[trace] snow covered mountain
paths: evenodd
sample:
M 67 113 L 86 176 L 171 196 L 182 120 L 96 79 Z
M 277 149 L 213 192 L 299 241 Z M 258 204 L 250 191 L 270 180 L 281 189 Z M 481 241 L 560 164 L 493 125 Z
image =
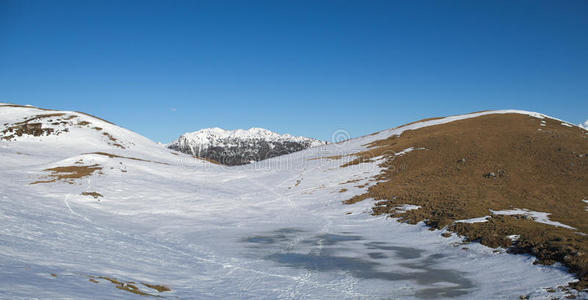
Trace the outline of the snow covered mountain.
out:
M 0 103 L 0 299 L 138 299 L 150 296 L 179 299 L 486 299 L 587 297 L 586 293 L 567 287 L 582 278 L 582 253 L 575 250 L 586 242 L 586 178 L 588 131 L 540 114 L 520 111 L 494 111 L 421 121 L 340 143 L 314 147 L 259 162 L 229 168 L 168 149 L 133 132 L 87 114 Z M 538 178 L 550 179 L 550 183 L 527 187 Z M 540 164 L 557 162 L 560 168 L 545 168 Z M 511 249 L 532 255 L 511 255 L 504 249 Z M 517 197 L 504 197 L 501 193 L 515 190 Z M 537 162 L 536 153 L 548 156 Z M 514 154 L 519 162 L 509 166 Z
M 280 134 L 261 128 L 253 128 L 246 130 L 226 130 L 219 128 L 207 128 L 195 132 L 183 134 L 175 141 L 169 144 L 168 148 L 199 157 L 210 159 L 221 163 L 225 165 L 241 165 L 299 151 L 312 147 L 324 145 L 327 143 L 315 139 L 297 136 L 293 136 L 289 134 Z

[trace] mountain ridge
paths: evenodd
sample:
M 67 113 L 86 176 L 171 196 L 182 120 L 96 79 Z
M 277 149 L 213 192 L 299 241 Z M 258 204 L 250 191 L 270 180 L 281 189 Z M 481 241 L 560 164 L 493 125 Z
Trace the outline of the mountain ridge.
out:
M 307 148 L 320 146 L 328 143 L 316 139 L 299 136 L 295 136 L 288 134 L 279 134 L 263 128 L 258 128 L 227 130 L 216 127 L 203 129 L 193 132 L 186 133 L 182 135 L 176 140 L 166 145 L 168 148 L 188 154 L 203 158 L 210 159 L 226 165 L 241 165 L 299 151 Z

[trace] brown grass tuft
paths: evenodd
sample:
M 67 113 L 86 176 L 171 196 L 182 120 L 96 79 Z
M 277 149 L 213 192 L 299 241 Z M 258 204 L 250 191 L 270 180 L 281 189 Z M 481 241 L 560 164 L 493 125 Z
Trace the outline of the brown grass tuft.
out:
M 74 183 L 74 179 L 77 179 L 89 176 L 94 172 L 102 170 L 102 167 L 98 165 L 93 165 L 89 166 L 76 166 L 56 167 L 43 170 L 46 171 L 53 172 L 49 176 L 48 174 L 49 180 L 36 181 L 30 184 L 47 183 L 55 182 L 61 180 L 70 183 Z
M 115 278 L 106 276 L 99 276 L 97 277 L 93 276 L 89 276 L 89 281 L 95 283 L 99 283 L 98 279 L 105 280 L 115 285 L 116 288 L 135 294 L 143 296 L 161 297 L 161 296 L 143 291 L 138 287 L 136 282 L 130 281 L 121 281 Z M 160 293 L 165 292 L 171 291 L 171 289 L 164 285 L 151 284 L 145 283 L 140 283 L 143 285 Z
M 123 145 L 119 144 L 117 139 L 113 137 L 110 133 L 106 132 L 103 132 L 102 134 L 107 137 L 112 144 L 111 145 L 118 147 L 122 149 L 126 149 L 125 148 Z
M 82 195 L 85 196 L 91 196 L 95 198 L 96 199 L 100 198 L 98 197 L 103 197 L 103 195 L 97 192 L 82 192 Z
M 156 285 L 145 283 L 141 283 L 144 285 L 149 288 L 154 289 L 161 293 L 161 292 L 165 292 L 170 291 L 172 290 L 168 287 L 164 285 Z

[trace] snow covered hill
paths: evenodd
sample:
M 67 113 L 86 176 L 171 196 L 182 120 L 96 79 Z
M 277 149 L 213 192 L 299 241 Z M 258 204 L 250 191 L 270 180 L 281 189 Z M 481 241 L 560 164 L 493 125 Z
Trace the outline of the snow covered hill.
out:
M 346 206 L 343 201 L 363 194 L 378 183 L 374 178 L 384 170 L 384 155 L 343 167 L 354 160 L 359 152 L 369 150 L 368 144 L 428 127 L 489 114 L 524 114 L 536 118 L 539 114 L 516 111 L 487 112 L 420 122 L 341 143 L 312 148 L 246 165 L 228 168 L 170 150 L 126 129 L 82 113 L 0 104 L 0 299 L 138 299 L 149 295 L 177 299 L 420 299 L 424 298 L 485 299 L 529 297 L 536 298 L 562 297 L 571 294 L 583 297 L 587 295 L 562 287 L 576 278 L 558 264 L 551 266 L 533 264 L 534 258 L 527 255 L 513 255 L 475 243 L 464 244 L 464 239 L 443 230 L 431 231 L 425 224 L 409 225 L 384 216 L 372 216 L 375 200 L 369 199 Z M 409 156 L 424 150 L 415 147 L 392 154 L 398 157 Z M 399 205 L 398 210 L 412 211 L 419 207 Z
M 297 136 L 293 136 L 289 134 L 280 134 L 261 128 L 253 128 L 246 130 L 226 130 L 219 128 L 207 128 L 195 132 L 183 134 L 175 141 L 168 145 L 169 148 L 185 153 L 213 160 L 221 163 L 225 165 L 241 165 L 299 151 L 309 148 L 326 144 L 326 143 L 315 139 Z

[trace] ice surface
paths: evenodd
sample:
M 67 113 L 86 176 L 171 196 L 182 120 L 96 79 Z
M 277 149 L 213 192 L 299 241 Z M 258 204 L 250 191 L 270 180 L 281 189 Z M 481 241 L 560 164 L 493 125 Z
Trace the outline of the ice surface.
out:
M 561 222 L 551 221 L 549 218 L 550 213 L 541 212 L 533 211 L 525 209 L 513 209 L 511 210 L 507 210 L 495 211 L 491 210 L 492 213 L 498 215 L 522 215 L 527 216 L 531 218 L 536 222 L 570 229 L 576 229 L 568 225 L 560 223 Z

